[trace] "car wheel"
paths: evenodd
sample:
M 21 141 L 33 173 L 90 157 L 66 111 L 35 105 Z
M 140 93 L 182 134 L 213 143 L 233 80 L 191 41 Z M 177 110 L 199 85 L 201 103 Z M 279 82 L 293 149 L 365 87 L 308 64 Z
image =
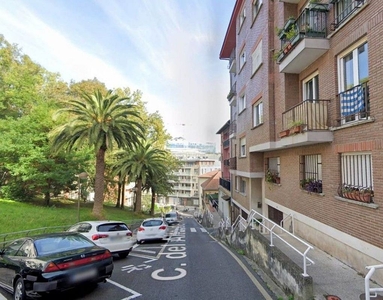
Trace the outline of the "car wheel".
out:
M 22 278 L 19 278 L 16 282 L 14 290 L 14 295 L 13 295 L 14 300 L 26 300 L 26 295 L 25 291 L 24 282 Z
M 121 258 L 125 258 L 129 255 L 130 251 L 126 251 L 124 252 L 118 253 L 118 256 Z

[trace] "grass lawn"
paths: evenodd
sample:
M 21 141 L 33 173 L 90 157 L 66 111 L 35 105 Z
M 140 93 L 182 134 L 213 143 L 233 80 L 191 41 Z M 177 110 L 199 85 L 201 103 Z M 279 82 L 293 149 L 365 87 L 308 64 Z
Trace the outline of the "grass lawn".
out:
M 14 232 L 31 230 L 40 228 L 53 227 L 62 227 L 71 225 L 77 222 L 78 216 L 78 205 L 77 201 L 62 199 L 52 199 L 49 207 L 45 206 L 44 200 L 36 200 L 29 202 L 21 202 L 3 199 L 0 199 L 0 241 L 4 239 L 4 234 Z M 136 226 L 142 220 L 149 217 L 147 214 L 138 214 L 133 212 L 127 208 L 121 209 L 113 207 L 116 204 L 108 203 L 104 203 L 104 219 L 109 220 L 116 220 L 123 221 L 131 226 Z M 97 219 L 91 215 L 93 203 L 88 203 L 80 202 L 80 221 L 89 220 Z

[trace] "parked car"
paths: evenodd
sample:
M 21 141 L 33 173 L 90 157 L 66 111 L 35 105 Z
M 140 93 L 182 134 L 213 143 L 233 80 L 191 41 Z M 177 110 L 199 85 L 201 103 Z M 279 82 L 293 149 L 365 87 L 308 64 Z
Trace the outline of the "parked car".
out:
M 77 232 L 92 240 L 96 244 L 103 247 L 107 248 L 112 254 L 116 254 L 123 258 L 127 257 L 134 245 L 136 241 L 133 237 L 132 232 L 129 228 L 128 225 L 123 222 L 119 221 L 85 221 L 76 224 L 72 226 L 67 230 L 70 232 Z
M 145 219 L 141 224 L 137 232 L 137 243 L 142 243 L 143 241 L 156 240 L 161 240 L 165 239 L 169 237 L 169 229 L 166 222 L 163 218 L 148 218 L 150 219 Z
M 88 239 L 77 233 L 61 232 L 21 238 L 0 246 L 0 286 L 13 294 L 15 300 L 24 300 L 28 297 L 40 297 L 49 293 L 65 291 L 86 284 L 93 284 L 104 281 L 111 276 L 113 269 L 113 259 L 110 251 L 105 248 L 98 246 Z
M 178 218 L 179 220 L 178 213 L 176 212 L 168 212 L 170 213 L 166 213 L 165 218 L 165 219 L 168 224 L 168 225 L 172 225 L 177 223 L 179 222 Z

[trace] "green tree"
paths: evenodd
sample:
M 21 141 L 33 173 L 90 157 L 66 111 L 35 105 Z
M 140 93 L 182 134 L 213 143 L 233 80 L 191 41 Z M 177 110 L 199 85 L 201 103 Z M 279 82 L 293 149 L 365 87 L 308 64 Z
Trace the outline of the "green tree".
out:
M 142 209 L 142 191 L 149 180 L 154 178 L 157 176 L 165 177 L 167 172 L 167 162 L 168 152 L 162 149 L 156 148 L 151 140 L 143 140 L 138 144 L 136 145 L 130 150 L 117 153 L 118 159 L 114 167 L 116 174 L 120 173 L 123 176 L 127 176 L 131 182 L 135 181 L 136 187 L 136 202 L 134 206 L 134 211 L 139 213 Z
M 109 90 L 104 96 L 99 90 L 93 94 L 82 94 L 82 101 L 78 100 L 72 100 L 68 102 L 68 106 L 58 111 L 56 116 L 64 116 L 69 117 L 68 121 L 54 129 L 51 133 L 52 143 L 53 149 L 57 151 L 62 150 L 71 150 L 75 148 L 80 148 L 87 145 L 93 147 L 96 152 L 95 194 L 93 210 L 92 213 L 97 217 L 101 218 L 103 213 L 105 156 L 108 149 L 112 150 L 115 144 L 119 148 L 134 148 L 144 136 L 144 130 L 140 123 L 140 117 L 134 104 L 129 103 L 130 99 L 126 97 L 121 97 Z

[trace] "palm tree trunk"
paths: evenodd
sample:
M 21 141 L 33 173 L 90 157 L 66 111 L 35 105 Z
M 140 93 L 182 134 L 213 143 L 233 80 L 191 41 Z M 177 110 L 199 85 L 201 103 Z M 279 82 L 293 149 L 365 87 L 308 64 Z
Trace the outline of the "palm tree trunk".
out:
M 142 179 L 138 179 L 137 182 L 136 200 L 135 212 L 141 212 L 142 208 L 141 209 L 142 203 L 142 198 L 141 200 L 142 194 Z
M 96 157 L 96 163 L 95 186 L 95 192 L 93 209 L 92 214 L 96 217 L 100 219 L 101 219 L 103 215 L 104 187 L 104 182 L 105 160 L 105 149 L 101 147 L 98 151 Z
M 121 190 L 121 187 L 122 185 L 119 179 L 118 184 L 118 191 L 116 205 L 115 207 L 118 208 L 120 208 Z
M 122 209 L 124 208 L 125 194 L 125 177 L 126 179 L 125 175 L 122 180 L 121 196 L 121 203 L 120 208 Z
M 151 208 L 150 213 L 153 217 L 154 215 L 155 205 L 156 193 L 154 188 L 152 186 L 151 191 L 152 191 L 151 204 Z

